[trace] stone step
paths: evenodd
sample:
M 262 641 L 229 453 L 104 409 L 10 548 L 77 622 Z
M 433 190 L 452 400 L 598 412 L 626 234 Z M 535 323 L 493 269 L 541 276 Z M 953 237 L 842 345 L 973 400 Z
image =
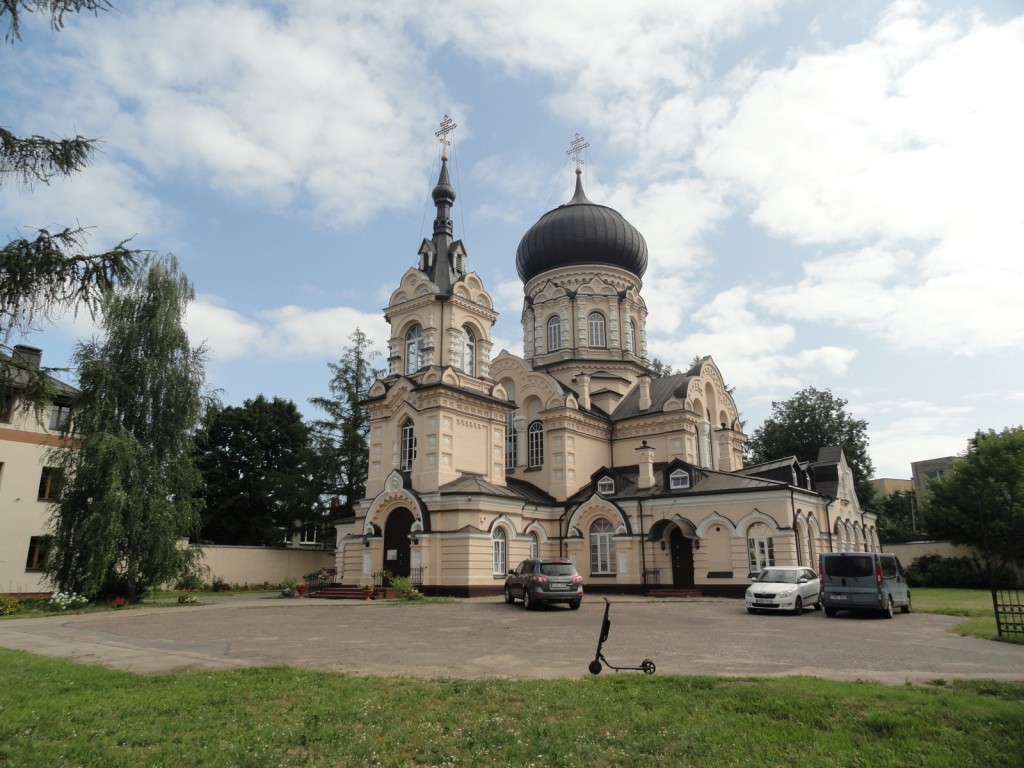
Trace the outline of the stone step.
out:
M 649 589 L 646 593 L 648 597 L 669 598 L 698 598 L 703 596 L 701 590 L 696 588 L 660 588 L 658 589 Z

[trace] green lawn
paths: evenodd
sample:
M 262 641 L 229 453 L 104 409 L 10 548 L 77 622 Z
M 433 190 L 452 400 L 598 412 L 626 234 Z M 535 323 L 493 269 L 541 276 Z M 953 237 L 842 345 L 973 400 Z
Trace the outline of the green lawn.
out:
M 1019 766 L 1024 749 L 1024 684 L 977 682 L 895 687 L 866 682 L 848 683 L 805 678 L 734 680 L 625 674 L 561 681 L 467 681 L 345 676 L 282 668 L 146 677 L 0 649 L 0 765 L 27 768 L 62 766 L 253 766 L 727 766 Z
M 954 628 L 955 632 L 962 635 L 995 640 L 999 639 L 993 606 L 991 592 L 986 590 L 978 590 L 939 588 L 912 588 L 913 611 L 968 617 Z M 1003 637 L 1003 641 L 1024 644 L 1024 640 Z

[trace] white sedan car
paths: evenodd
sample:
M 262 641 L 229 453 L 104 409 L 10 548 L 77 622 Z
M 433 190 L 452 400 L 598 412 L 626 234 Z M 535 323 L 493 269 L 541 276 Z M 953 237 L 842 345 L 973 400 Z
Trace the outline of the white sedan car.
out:
M 817 574 L 813 569 L 801 566 L 768 566 L 760 573 L 746 591 L 745 600 L 748 613 L 757 613 L 762 610 L 771 611 L 786 611 L 799 616 L 805 607 L 813 606 L 814 610 L 820 610 L 820 582 Z

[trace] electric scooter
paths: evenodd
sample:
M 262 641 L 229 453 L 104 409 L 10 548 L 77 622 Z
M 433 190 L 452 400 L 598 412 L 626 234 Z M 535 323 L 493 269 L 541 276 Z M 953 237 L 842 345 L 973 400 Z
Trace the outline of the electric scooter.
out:
M 588 665 L 589 672 L 596 675 L 602 671 L 602 663 L 609 668 L 616 671 L 626 670 L 641 671 L 649 675 L 654 674 L 656 669 L 655 664 L 651 659 L 646 659 L 638 666 L 615 666 L 609 663 L 602 652 L 602 645 L 608 638 L 611 623 L 609 617 L 610 603 L 607 598 L 604 598 L 606 604 L 599 642 L 594 660 Z

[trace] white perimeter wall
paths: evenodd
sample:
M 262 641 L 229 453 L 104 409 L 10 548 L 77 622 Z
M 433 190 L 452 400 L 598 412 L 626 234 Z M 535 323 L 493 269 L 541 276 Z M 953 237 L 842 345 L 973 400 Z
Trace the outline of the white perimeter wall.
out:
M 265 581 L 276 585 L 288 578 L 293 578 L 301 581 L 302 577 L 321 568 L 335 567 L 335 552 L 330 550 L 272 549 L 258 547 L 209 545 L 201 547 L 200 565 L 206 567 L 204 580 L 220 579 L 231 584 L 261 584 Z

